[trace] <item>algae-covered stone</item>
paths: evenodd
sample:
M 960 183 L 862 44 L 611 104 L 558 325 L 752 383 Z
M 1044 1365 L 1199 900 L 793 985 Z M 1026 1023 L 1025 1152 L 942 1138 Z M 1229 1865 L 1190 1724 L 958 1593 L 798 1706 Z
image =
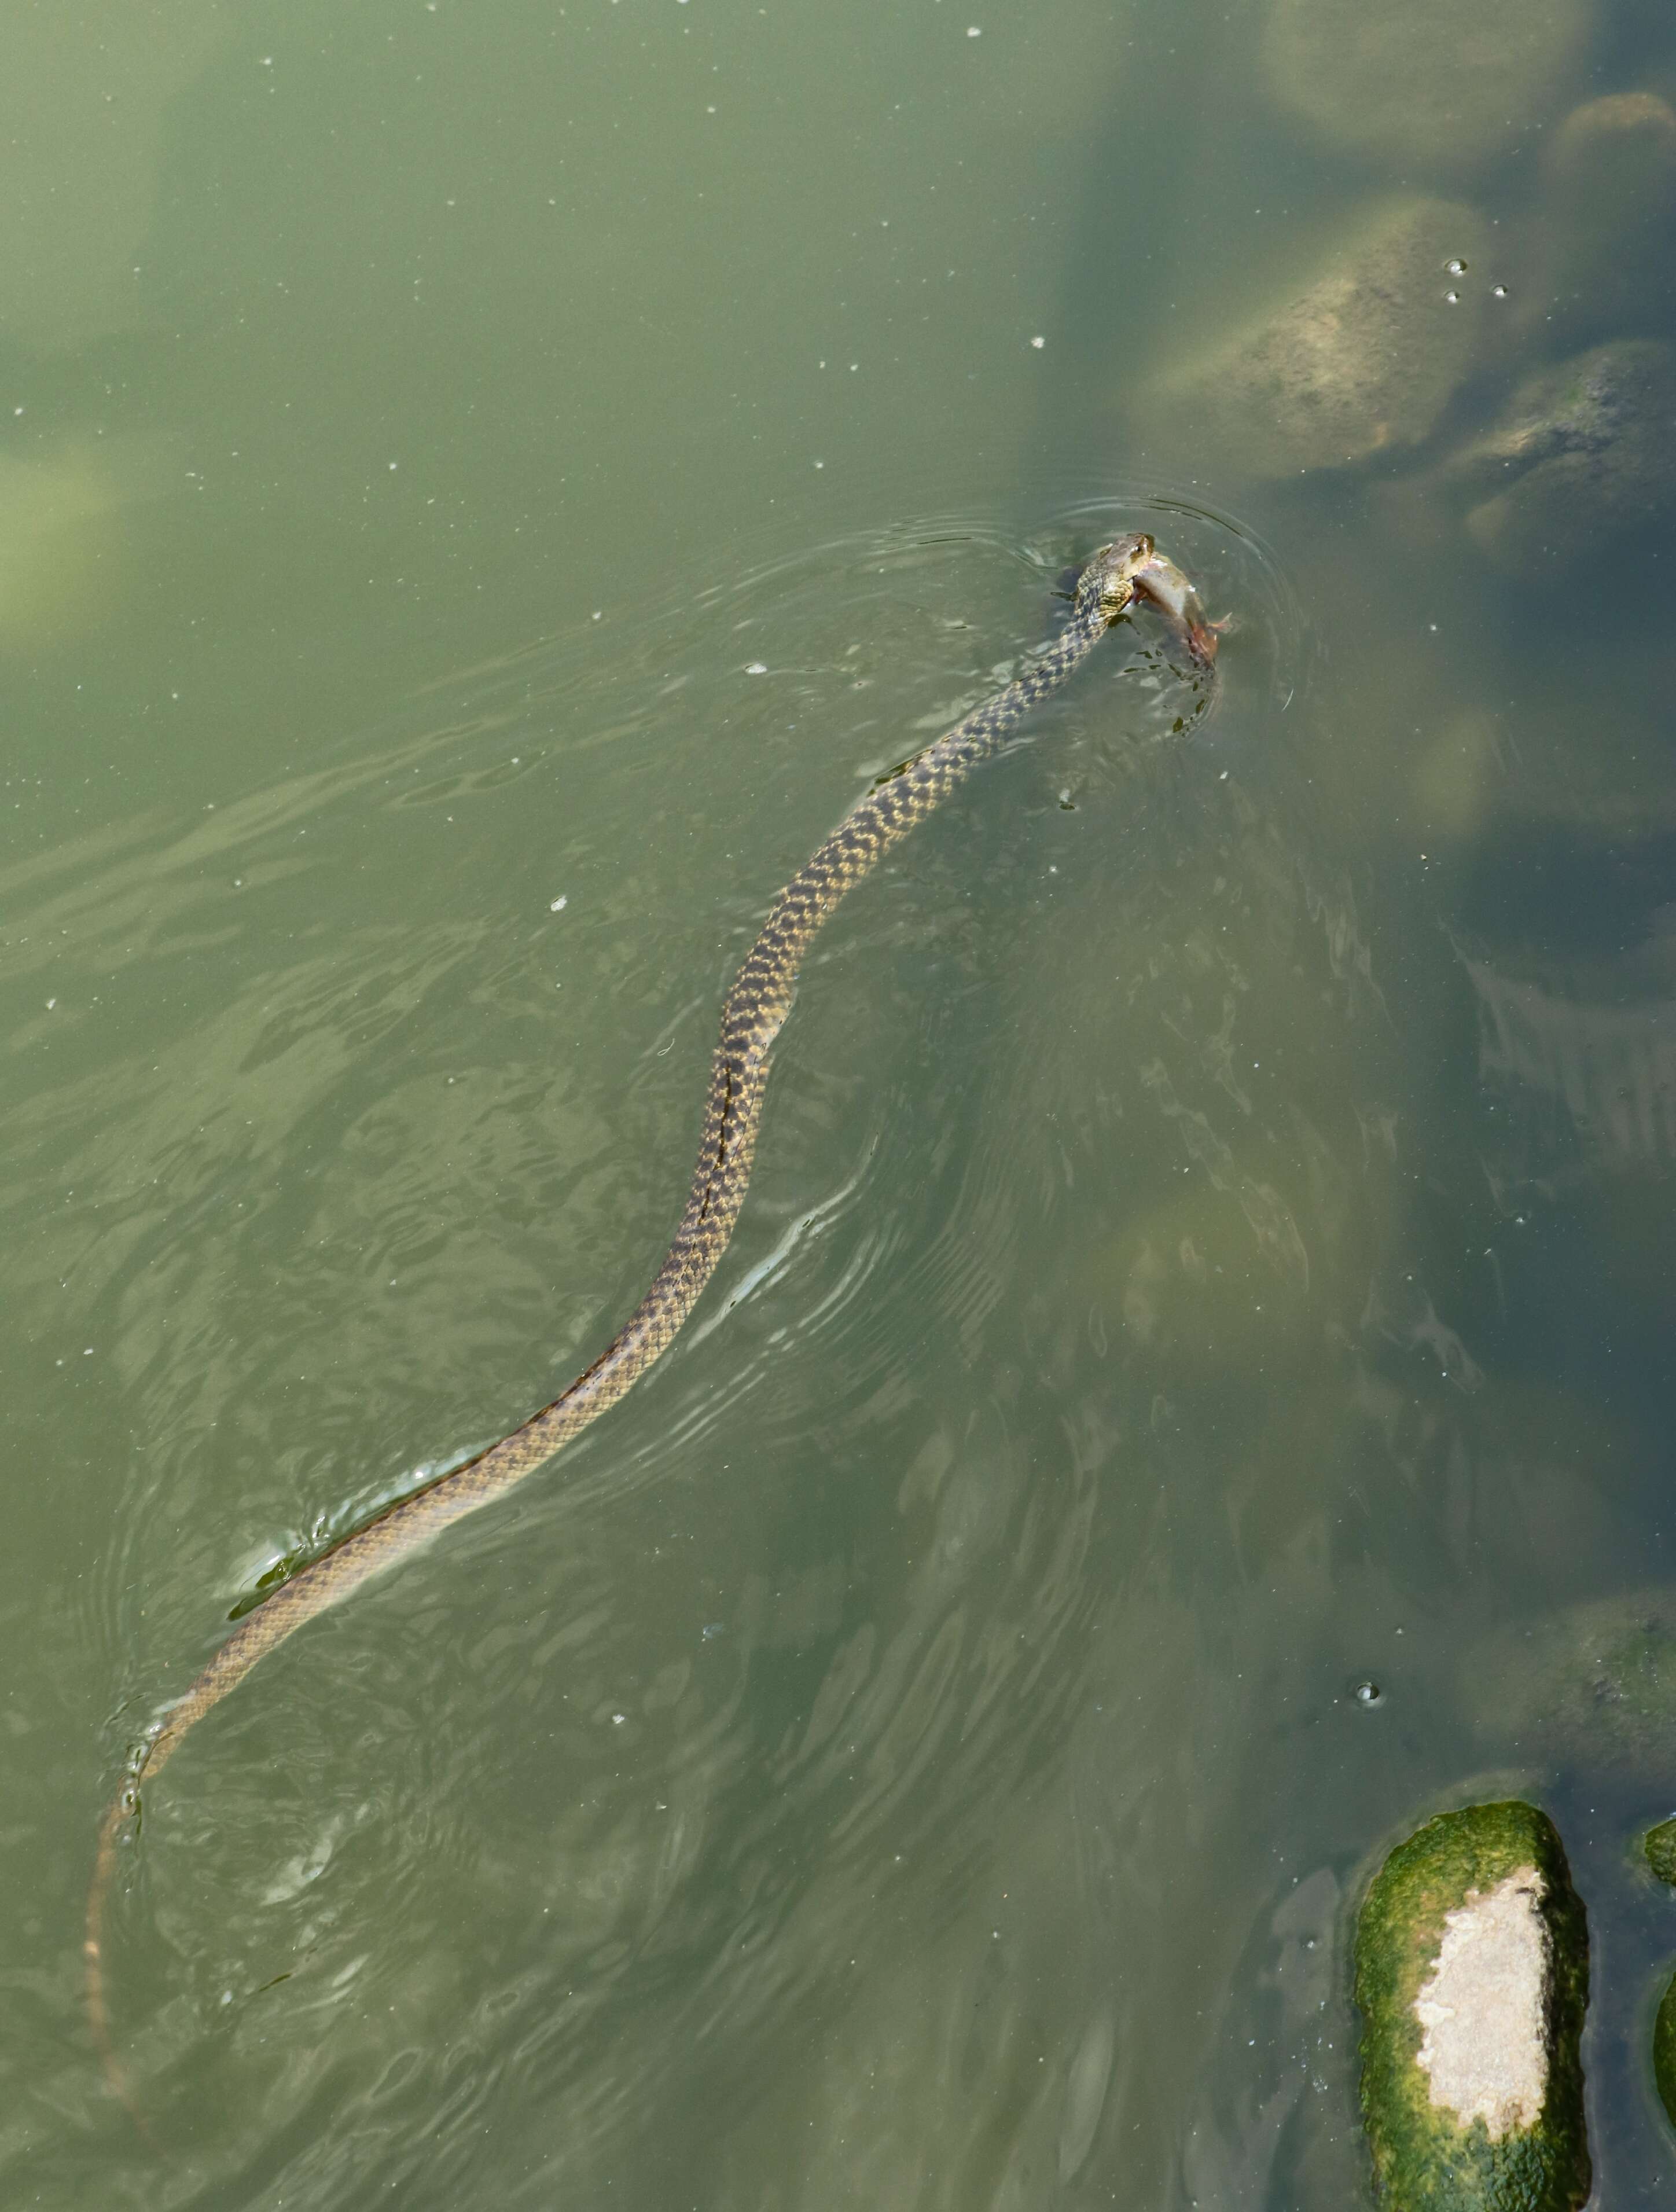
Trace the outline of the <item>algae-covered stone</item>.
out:
M 1648 1831 L 1643 1839 L 1643 1849 L 1649 1866 L 1657 1878 L 1667 1884 L 1676 1885 L 1676 1817 L 1657 1825 Z
M 1655 2083 L 1667 2117 L 1676 2126 L 1676 1977 L 1673 1977 L 1664 1993 L 1655 2021 L 1653 2057 Z M 1649 1868 L 1661 1881 L 1676 1886 L 1676 1817 L 1653 1826 L 1643 1838 L 1643 1848 Z
M 1482 219 L 1470 208 L 1428 198 L 1377 202 L 1321 258 L 1297 270 L 1278 299 L 1224 341 L 1163 370 L 1149 397 L 1151 410 L 1192 442 L 1193 451 L 1214 472 L 1278 477 L 1314 467 L 1340 465 L 1417 441 L 1427 435 L 1471 362 L 1486 295 L 1462 289 L 1448 275 L 1449 261 L 1481 258 L 1485 233 Z
M 1590 0 L 1275 0 L 1265 33 L 1264 60 L 1276 100 L 1303 118 L 1328 140 L 1414 171 L 1474 162 L 1517 146 L 1549 111 L 1590 27 Z
M 1661 2000 L 1655 2021 L 1653 2057 L 1655 2082 L 1667 2118 L 1676 2127 L 1676 1978 L 1673 1978 Z
M 1581 1603 L 1535 1624 L 1497 1632 L 1469 1651 L 1461 1671 L 1464 1700 L 1481 1726 L 1515 1738 L 1529 1752 L 1598 1769 L 1649 1765 L 1656 1772 L 1667 1773 L 1671 1743 L 1676 1740 L 1676 1604 L 1668 1588 Z
M 1631 340 L 1600 347 L 1524 380 L 1497 426 L 1465 448 L 1448 466 L 1450 476 L 1504 486 L 1466 514 L 1466 528 L 1480 549 L 1499 567 L 1517 577 L 1575 577 L 1578 561 L 1600 554 L 1627 532 L 1657 520 L 1676 504 L 1676 348 L 1652 340 Z
M 1575 2212 L 1590 2191 L 1579 2045 L 1587 2001 L 1587 1928 L 1558 1834 L 1543 1813 L 1512 1800 L 1438 1815 L 1391 1853 L 1371 1887 L 1359 1918 L 1356 1945 L 1356 2000 L 1363 2017 L 1362 2106 L 1376 2174 L 1392 2212 Z

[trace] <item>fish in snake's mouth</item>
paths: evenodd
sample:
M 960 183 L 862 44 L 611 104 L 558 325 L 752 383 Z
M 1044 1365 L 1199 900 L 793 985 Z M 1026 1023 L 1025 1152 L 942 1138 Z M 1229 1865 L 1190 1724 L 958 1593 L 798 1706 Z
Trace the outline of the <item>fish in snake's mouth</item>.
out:
M 1204 668 L 1213 667 L 1224 623 L 1210 621 L 1193 582 L 1165 556 L 1156 551 L 1148 539 L 1146 558 L 1130 573 L 1136 599 L 1158 613 L 1176 635 L 1193 659 Z

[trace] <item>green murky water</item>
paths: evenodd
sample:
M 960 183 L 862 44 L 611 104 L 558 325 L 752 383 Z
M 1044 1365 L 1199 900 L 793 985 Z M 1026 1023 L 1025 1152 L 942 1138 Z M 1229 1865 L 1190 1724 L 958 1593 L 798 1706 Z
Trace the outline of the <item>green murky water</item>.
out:
M 5 1048 L 0 2190 L 9 2205 L 173 2207 L 1335 2207 L 1366 2202 L 1344 1937 L 1368 1862 L 1437 1804 L 1516 1785 L 1554 1812 L 1593 1919 L 1590 2112 L 1603 2202 L 1664 2203 L 1676 2151 L 1650 2094 L 1649 2024 L 1676 1925 L 1625 1856 L 1676 1793 L 1663 1728 L 1605 1736 L 1545 1676 L 1585 1602 L 1655 1613 L 1667 1578 L 1676 1073 L 1667 487 L 1626 441 L 1656 414 L 1672 323 L 1665 182 L 1676 45 L 1655 9 L 1527 9 L 1531 39 L 1413 0 L 1415 52 L 1458 35 L 1428 109 L 1299 65 L 1334 4 L 1154 10 L 1094 0 L 816 10 L 689 0 L 14 10 L 0 129 L 0 646 L 6 700 L 0 929 Z M 1121 527 L 1148 527 L 1236 619 L 1211 716 L 1138 624 L 841 912 L 814 952 L 778 1056 L 750 1202 L 716 1284 L 666 1364 L 546 1476 L 301 1634 L 204 1723 L 153 1790 L 112 1910 L 112 2004 L 151 2146 L 104 2088 L 81 2008 L 81 1919 L 97 1820 L 129 1747 L 201 1664 L 261 1577 L 523 1417 L 607 1341 L 655 1267 L 684 1192 L 717 1003 L 771 896 L 869 776 L 947 724 L 1052 633 L 1064 568 Z M 1521 379 L 1630 341 L 1567 401 L 1516 398 Z

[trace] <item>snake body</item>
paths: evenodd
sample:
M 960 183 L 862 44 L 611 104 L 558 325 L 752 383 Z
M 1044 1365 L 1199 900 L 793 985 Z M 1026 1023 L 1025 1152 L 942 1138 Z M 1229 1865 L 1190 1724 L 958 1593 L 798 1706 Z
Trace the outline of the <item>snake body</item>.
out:
M 856 803 L 778 896 L 724 1002 L 690 1194 L 674 1238 L 643 1299 L 609 1347 L 554 1401 L 479 1455 L 408 1496 L 302 1568 L 247 1613 L 137 1750 L 101 1823 L 86 1917 L 87 1992 L 91 2027 L 111 2084 L 131 2105 L 112 2049 L 104 1978 L 103 1926 L 120 1837 L 138 1805 L 141 1781 L 156 1777 L 196 1724 L 294 1632 L 452 1524 L 504 1497 L 620 1400 L 658 1359 L 683 1325 L 727 1247 L 746 1193 L 774 1040 L 789 1012 L 800 962 L 814 935 L 846 893 L 999 747 L 1022 718 L 1067 680 L 1111 624 L 1140 598 L 1166 615 L 1201 662 L 1215 651 L 1190 585 L 1143 534 L 1102 548 L 1078 576 L 1070 620 L 1052 645 L 1011 683 Z

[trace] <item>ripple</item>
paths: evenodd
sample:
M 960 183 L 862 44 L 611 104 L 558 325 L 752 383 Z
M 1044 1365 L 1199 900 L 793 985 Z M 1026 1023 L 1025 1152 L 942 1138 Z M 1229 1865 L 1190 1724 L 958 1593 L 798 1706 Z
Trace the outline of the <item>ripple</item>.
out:
M 1139 477 L 1112 494 L 1078 501 L 1058 512 L 1060 523 L 1094 539 L 1125 529 L 1146 528 L 1193 580 L 1211 614 L 1232 611 L 1233 625 L 1218 662 L 1223 683 L 1242 700 L 1255 698 L 1282 711 L 1301 714 L 1308 708 L 1317 652 L 1289 569 L 1278 549 L 1252 522 L 1162 483 Z
M 112 1928 L 119 2014 L 149 2101 L 190 2079 L 203 2156 L 221 2165 L 259 2095 L 272 2179 L 331 2203 L 356 2172 L 398 2171 L 400 2114 L 457 2148 L 507 2081 L 563 2101 L 580 2172 L 694 2039 L 720 2030 L 765 2053 L 807 1996 L 844 1972 L 882 1850 L 928 1868 L 914 1908 L 944 1925 L 999 1776 L 1028 1771 L 1076 1697 L 1056 1656 L 1085 1613 L 1100 1452 L 1069 1446 L 1049 1508 L 987 1361 L 1037 1164 L 1016 1157 L 1010 1079 L 981 1084 L 981 1133 L 950 1142 L 986 1053 L 1005 1069 L 1015 1000 L 995 988 L 1065 764 L 1141 761 L 1181 731 L 1180 684 L 1140 628 L 852 901 L 817 945 L 781 1045 L 746 1217 L 696 1322 L 656 1375 L 541 1482 L 296 1639 L 208 1723 L 154 1791 Z M 14 1126 L 14 1203 L 63 1202 L 33 1287 L 96 1322 L 134 1443 L 102 1469 L 111 1524 L 85 1603 L 122 1687 L 112 1747 L 186 1678 L 265 1565 L 340 1529 L 548 1396 L 613 1333 L 653 1268 L 683 1194 L 720 993 L 780 884 L 870 775 L 992 690 L 1063 620 L 1053 586 L 1088 514 L 1020 542 L 992 518 L 941 514 L 700 579 L 667 579 L 631 624 L 583 621 L 415 697 L 407 711 L 193 823 L 167 821 L 39 867 L 22 891 L 20 928 L 74 939 L 47 963 L 71 1000 L 113 973 L 131 997 L 121 1020 L 86 1014 L 72 1055 L 40 1066 Z M 906 1559 L 877 1579 L 841 1481 L 869 1467 L 902 1493 Z M 598 2063 L 629 2015 L 641 2019 L 633 2064 Z M 691 1582 L 695 1510 L 723 1586 Z M 337 2148 L 293 2148 L 328 2108 Z

